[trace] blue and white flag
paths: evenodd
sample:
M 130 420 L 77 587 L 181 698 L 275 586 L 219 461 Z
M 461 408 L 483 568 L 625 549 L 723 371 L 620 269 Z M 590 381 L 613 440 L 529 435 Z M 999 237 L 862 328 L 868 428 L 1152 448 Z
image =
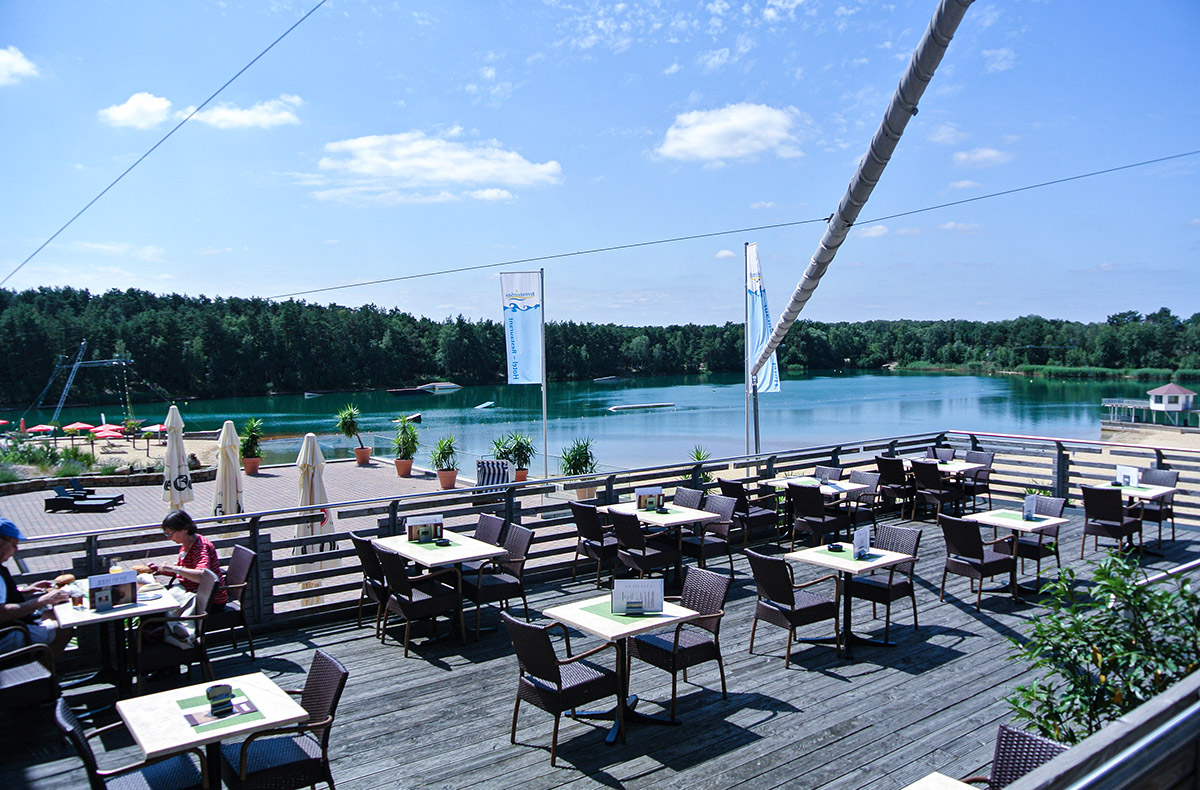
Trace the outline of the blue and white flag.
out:
M 753 366 L 769 341 L 772 329 L 765 288 L 759 263 L 756 243 L 748 243 L 746 247 L 746 285 L 748 293 L 747 330 L 747 369 Z M 769 360 L 756 374 L 757 389 L 759 393 L 780 391 L 780 379 L 776 354 L 773 352 Z
M 516 272 L 500 274 L 503 298 L 504 329 L 507 359 L 507 383 L 512 384 L 543 384 L 542 316 L 543 312 L 540 272 Z

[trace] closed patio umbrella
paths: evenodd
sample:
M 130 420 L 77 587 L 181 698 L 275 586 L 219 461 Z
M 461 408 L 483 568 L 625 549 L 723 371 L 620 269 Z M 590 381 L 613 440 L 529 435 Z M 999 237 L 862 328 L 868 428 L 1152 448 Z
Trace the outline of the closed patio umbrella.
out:
M 244 512 L 242 497 L 242 482 L 239 465 L 239 453 L 240 441 L 232 421 L 225 420 L 218 439 L 217 464 L 212 509 L 213 516 L 238 514 Z
M 325 462 L 314 433 L 306 433 L 297 460 L 299 476 L 299 502 L 300 506 L 325 504 L 328 500 L 323 480 L 323 469 Z M 329 510 L 321 508 L 322 520 L 318 523 L 305 523 L 297 526 L 296 537 L 303 537 L 334 532 Z M 302 573 L 340 567 L 340 559 L 327 559 L 295 566 L 295 573 Z M 336 550 L 336 541 L 296 547 L 294 554 L 315 554 Z M 322 597 L 302 598 L 302 606 L 321 604 Z M 320 580 L 302 582 L 302 588 L 320 587 Z
M 167 444 L 164 467 L 163 501 L 168 503 L 170 510 L 183 509 L 186 502 L 191 501 L 194 497 L 183 437 L 184 424 L 177 406 L 171 405 L 167 419 L 164 424 L 167 431 Z

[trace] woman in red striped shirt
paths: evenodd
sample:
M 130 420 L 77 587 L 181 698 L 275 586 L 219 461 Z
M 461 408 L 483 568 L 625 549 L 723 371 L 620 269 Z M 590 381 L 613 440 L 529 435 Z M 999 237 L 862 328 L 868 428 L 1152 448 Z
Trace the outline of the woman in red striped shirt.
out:
M 213 613 L 223 611 L 229 598 L 215 545 L 210 540 L 197 532 L 197 526 L 189 514 L 181 510 L 175 510 L 168 513 L 161 524 L 165 537 L 180 545 L 178 564 L 159 566 L 152 563 L 148 564 L 152 572 L 177 577 L 185 590 L 195 592 L 205 569 L 213 571 L 218 576 L 218 585 L 213 591 L 208 610 Z

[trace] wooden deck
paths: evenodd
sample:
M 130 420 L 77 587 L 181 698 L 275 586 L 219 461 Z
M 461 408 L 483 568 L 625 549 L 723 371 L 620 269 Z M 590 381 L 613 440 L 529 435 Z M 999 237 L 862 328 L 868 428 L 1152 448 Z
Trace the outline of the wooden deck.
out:
M 715 664 L 696 669 L 680 687 L 679 727 L 631 726 L 626 745 L 605 746 L 600 724 L 563 719 L 557 768 L 549 767 L 550 716 L 523 704 L 515 746 L 507 740 L 515 688 L 516 663 L 507 637 L 501 630 L 464 646 L 456 638 L 426 645 L 427 624 L 413 627 L 420 638 L 408 660 L 393 637 L 384 646 L 350 622 L 260 635 L 257 666 L 222 641 L 211 649 L 218 678 L 261 669 L 287 687 L 300 686 L 314 648 L 322 647 L 345 662 L 351 673 L 330 741 L 338 788 L 588 787 L 723 788 L 898 788 L 936 769 L 954 777 L 983 772 L 991 757 L 997 723 L 1010 718 L 1004 698 L 1013 686 L 1030 677 L 1010 657 L 1009 637 L 1018 637 L 1043 610 L 1034 600 L 1015 603 L 1004 593 L 985 594 L 982 612 L 976 613 L 966 579 L 951 577 L 946 602 L 937 601 L 945 548 L 937 526 L 924 521 L 917 587 L 919 631 L 914 634 L 911 610 L 905 602 L 894 607 L 893 647 L 857 646 L 852 661 L 837 658 L 831 645 L 802 645 L 793 650 L 792 669 L 783 669 L 784 630 L 760 626 L 754 656 L 747 653 L 755 589 L 744 556 L 736 554 L 736 573 L 721 633 L 730 697 L 722 701 Z M 78 788 L 86 783 L 78 757 L 57 739 L 45 710 L 7 717 L 0 726 L 3 749 L 0 788 Z M 640 711 L 663 712 L 670 696 L 670 675 L 636 662 L 630 688 L 643 699 Z M 531 590 L 530 607 L 535 613 L 556 604 L 598 593 L 582 576 L 580 581 L 542 584 Z M 1181 529 L 1178 542 L 1165 544 L 1163 558 L 1145 557 L 1146 568 L 1166 568 L 1200 557 L 1200 534 Z M 1078 566 L 1081 511 L 1067 510 L 1072 522 L 1063 532 L 1063 563 Z M 114 766 L 139 756 L 124 736 L 107 740 L 105 762 Z M 883 620 L 871 621 L 869 604 L 856 603 L 854 617 L 859 633 L 881 635 Z M 112 693 L 85 690 L 66 693 L 72 705 L 94 706 Z M 571 642 L 577 651 L 595 645 L 595 640 L 576 634 Z M 797 565 L 797 581 L 821 575 L 820 570 Z M 825 636 L 832 630 L 821 624 L 802 630 L 802 635 Z M 485 612 L 485 624 L 498 622 L 493 609 Z

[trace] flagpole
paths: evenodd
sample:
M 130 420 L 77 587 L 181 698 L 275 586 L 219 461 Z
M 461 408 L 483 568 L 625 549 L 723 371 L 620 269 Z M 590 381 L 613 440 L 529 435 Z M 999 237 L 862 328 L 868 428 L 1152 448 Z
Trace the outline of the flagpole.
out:
M 751 345 L 749 315 L 749 286 L 748 251 L 749 243 L 744 243 L 743 289 L 744 293 L 744 361 L 745 383 L 745 428 L 746 454 L 751 455 L 751 371 L 750 364 Z
M 547 413 L 547 370 L 545 332 L 545 305 L 544 268 L 539 268 L 539 288 L 542 300 L 541 312 L 541 381 L 543 436 L 542 440 L 543 452 L 543 479 L 548 479 L 548 459 L 549 455 L 548 446 Z

